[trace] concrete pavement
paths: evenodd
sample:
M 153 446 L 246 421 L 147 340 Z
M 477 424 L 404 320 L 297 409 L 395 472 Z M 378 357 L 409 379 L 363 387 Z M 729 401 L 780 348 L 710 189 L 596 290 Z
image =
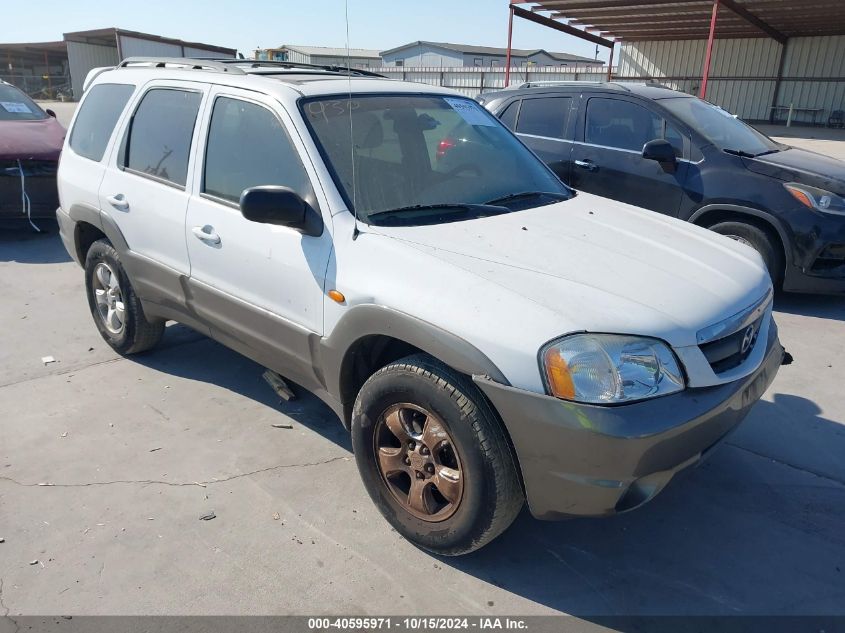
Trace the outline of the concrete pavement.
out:
M 35 235 L 23 229 L 0 233 L 0 538 L 0 600 L 10 614 L 530 614 L 567 613 L 588 616 L 607 614 L 845 614 L 845 408 L 841 396 L 845 335 L 845 300 L 825 297 L 784 297 L 777 304 L 782 340 L 797 361 L 784 369 L 743 426 L 701 466 L 680 478 L 652 503 L 633 513 L 610 519 L 541 524 L 524 513 L 506 534 L 481 551 L 459 559 L 438 559 L 403 541 L 378 514 L 360 484 L 346 435 L 329 410 L 306 392 L 299 401 L 281 404 L 261 379 L 262 368 L 181 326 L 169 327 L 161 348 L 129 360 L 118 357 L 101 341 L 87 310 L 81 270 L 67 258 L 56 234 Z M 204 522 L 198 518 L 213 509 L 217 518 Z M 293 429 L 272 428 L 281 421 L 292 421 Z M 50 355 L 58 361 L 44 366 L 40 358 Z

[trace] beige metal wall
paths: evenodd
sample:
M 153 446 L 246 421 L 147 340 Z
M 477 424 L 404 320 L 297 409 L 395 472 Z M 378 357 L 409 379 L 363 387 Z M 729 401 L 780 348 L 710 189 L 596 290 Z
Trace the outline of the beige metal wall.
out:
M 780 44 L 769 38 L 715 40 L 707 99 L 743 118 L 755 120 L 769 119 L 771 105 L 777 105 L 824 109 L 821 119 L 826 120 L 831 111 L 845 108 L 845 36 L 794 38 L 788 40 L 785 50 L 783 77 L 777 98 L 775 98 L 777 72 L 782 48 Z M 619 57 L 618 79 L 653 79 L 679 90 L 693 94 L 698 93 L 707 40 L 703 40 L 632 42 L 623 44 Z
M 370 69 L 391 78 L 410 81 L 451 88 L 470 97 L 475 97 L 481 92 L 504 88 L 505 69 L 501 67 L 403 67 L 387 66 Z M 594 66 L 581 68 L 569 67 L 512 67 L 510 78 L 511 87 L 527 81 L 533 82 L 552 81 L 602 81 L 606 79 L 608 69 Z
M 113 66 L 119 62 L 116 42 L 114 47 L 67 41 L 68 59 L 74 99 L 79 100 L 82 95 L 82 87 L 87 75 L 90 70 L 100 67 Z

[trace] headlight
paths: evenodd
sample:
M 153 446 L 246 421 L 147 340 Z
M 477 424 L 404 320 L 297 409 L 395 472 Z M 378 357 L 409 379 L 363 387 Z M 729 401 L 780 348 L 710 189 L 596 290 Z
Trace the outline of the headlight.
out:
M 785 183 L 784 186 L 791 195 L 808 208 L 814 209 L 824 213 L 840 215 L 845 215 L 845 199 L 838 195 L 818 188 L 796 183 Z
M 544 348 L 541 353 L 544 373 L 550 393 L 558 398 L 592 404 L 615 404 L 645 399 L 681 391 L 684 387 L 684 378 L 674 354 L 667 345 L 655 339 L 622 335 L 600 334 L 577 334 L 555 341 Z

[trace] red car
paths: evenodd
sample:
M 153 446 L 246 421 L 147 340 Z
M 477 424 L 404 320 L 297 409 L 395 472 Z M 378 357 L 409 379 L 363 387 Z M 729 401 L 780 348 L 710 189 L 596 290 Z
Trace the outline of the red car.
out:
M 0 81 L 0 219 L 17 218 L 54 218 L 58 202 L 56 179 L 58 162 L 66 132 L 50 110 L 44 111 L 24 93 L 14 86 Z

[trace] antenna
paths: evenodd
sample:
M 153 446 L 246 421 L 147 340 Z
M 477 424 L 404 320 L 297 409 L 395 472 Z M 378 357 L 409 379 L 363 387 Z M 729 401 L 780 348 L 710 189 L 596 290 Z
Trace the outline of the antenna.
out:
M 353 240 L 356 240 L 359 234 L 357 212 L 357 183 L 355 169 L 355 149 L 353 129 L 352 104 L 351 60 L 349 31 L 348 0 L 345 0 L 346 51 L 348 91 L 349 98 L 347 106 L 349 115 L 351 160 L 352 170 L 352 198 L 354 225 L 353 230 Z

